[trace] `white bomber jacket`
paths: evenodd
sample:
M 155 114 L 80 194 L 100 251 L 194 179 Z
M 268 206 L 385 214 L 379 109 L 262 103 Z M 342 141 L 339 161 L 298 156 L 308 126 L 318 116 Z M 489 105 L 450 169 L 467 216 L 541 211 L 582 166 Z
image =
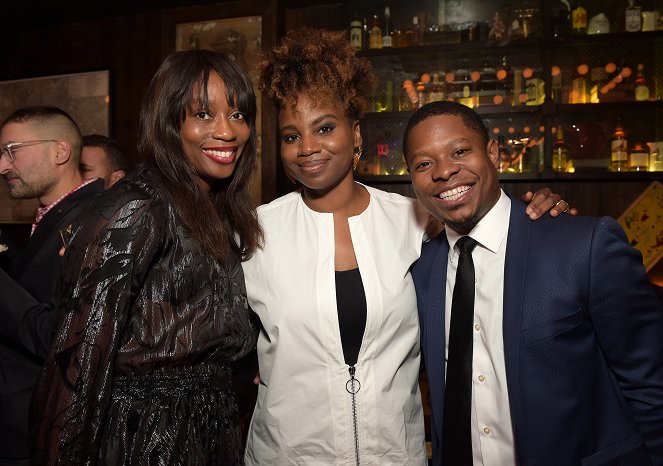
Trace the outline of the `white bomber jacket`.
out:
M 352 396 L 346 389 L 349 373 L 343 357 L 336 305 L 333 214 L 314 212 L 306 206 L 299 192 L 291 193 L 259 208 L 259 217 L 265 232 L 265 248 L 257 252 L 244 266 L 249 303 L 260 318 L 264 329 L 259 336 L 258 353 L 261 383 L 247 441 L 245 460 L 247 465 L 304 465 L 308 466 L 355 465 L 355 439 L 358 445 L 360 465 L 426 465 L 423 415 L 418 380 L 420 361 L 419 333 L 415 291 L 408 267 L 419 257 L 424 233 L 424 221 L 416 218 L 416 200 L 366 187 L 371 197 L 368 209 L 348 221 L 366 296 L 367 320 L 355 376 L 362 386 L 356 396 L 356 414 L 353 418 Z M 355 438 L 354 418 L 358 424 Z

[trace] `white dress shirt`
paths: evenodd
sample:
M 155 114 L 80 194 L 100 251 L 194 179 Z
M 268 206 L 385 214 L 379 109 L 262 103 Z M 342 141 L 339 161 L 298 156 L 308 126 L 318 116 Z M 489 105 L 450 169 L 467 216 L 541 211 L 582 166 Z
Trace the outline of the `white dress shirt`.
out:
M 515 452 L 507 389 L 503 336 L 503 301 L 505 257 L 511 200 L 501 190 L 499 200 L 468 235 L 479 242 L 472 254 L 475 270 L 476 291 L 475 300 L 472 378 L 472 442 L 474 465 L 493 466 L 515 465 Z M 450 247 L 447 273 L 445 309 L 445 354 L 448 354 L 448 338 L 451 315 L 451 305 L 459 253 L 455 245 L 460 235 L 447 227 L 447 236 Z

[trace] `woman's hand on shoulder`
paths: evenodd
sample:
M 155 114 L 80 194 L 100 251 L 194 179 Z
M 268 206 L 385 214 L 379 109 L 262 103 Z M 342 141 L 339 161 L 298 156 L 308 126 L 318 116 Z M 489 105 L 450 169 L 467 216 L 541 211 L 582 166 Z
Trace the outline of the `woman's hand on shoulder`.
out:
M 578 215 L 578 210 L 572 207 L 567 201 L 562 199 L 560 195 L 552 192 L 549 188 L 545 187 L 540 189 L 535 193 L 529 191 L 522 196 L 522 201 L 529 203 L 526 209 L 527 215 L 533 220 L 540 218 L 544 213 L 548 212 L 553 218 L 563 213 L 567 213 L 571 215 Z

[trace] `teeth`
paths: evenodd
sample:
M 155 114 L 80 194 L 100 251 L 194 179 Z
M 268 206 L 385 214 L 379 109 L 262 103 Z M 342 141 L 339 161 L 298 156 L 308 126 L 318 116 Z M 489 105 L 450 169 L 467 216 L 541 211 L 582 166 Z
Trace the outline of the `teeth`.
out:
M 227 158 L 232 156 L 234 152 L 235 151 L 227 151 L 209 150 L 209 149 L 204 152 L 215 157 L 220 158 Z
M 439 194 L 439 198 L 446 200 L 454 200 L 460 197 L 464 193 L 471 189 L 471 186 L 461 186 L 445 192 Z

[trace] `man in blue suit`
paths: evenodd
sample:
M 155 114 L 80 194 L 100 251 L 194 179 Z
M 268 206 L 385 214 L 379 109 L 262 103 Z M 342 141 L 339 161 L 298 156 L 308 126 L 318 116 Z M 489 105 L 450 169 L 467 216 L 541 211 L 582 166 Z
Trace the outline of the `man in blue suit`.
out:
M 478 242 L 472 254 L 475 269 L 474 306 L 471 334 L 470 445 L 469 459 L 461 464 L 538 466 L 605 465 L 663 465 L 663 307 L 646 276 L 639 253 L 628 245 L 624 232 L 613 219 L 565 216 L 529 221 L 522 201 L 508 198 L 500 188 L 494 163 L 498 156 L 497 142 L 489 139 L 486 127 L 475 111 L 454 102 L 434 102 L 416 111 L 406 127 L 403 147 L 417 198 L 430 212 L 445 223 L 445 231 L 424 245 L 421 258 L 413 267 L 412 274 L 417 292 L 422 344 L 429 379 L 432 414 L 433 465 L 442 465 L 445 376 L 452 294 L 459 254 L 454 247 L 461 236 L 469 236 Z M 459 461 L 448 460 L 443 466 L 461 466 Z

